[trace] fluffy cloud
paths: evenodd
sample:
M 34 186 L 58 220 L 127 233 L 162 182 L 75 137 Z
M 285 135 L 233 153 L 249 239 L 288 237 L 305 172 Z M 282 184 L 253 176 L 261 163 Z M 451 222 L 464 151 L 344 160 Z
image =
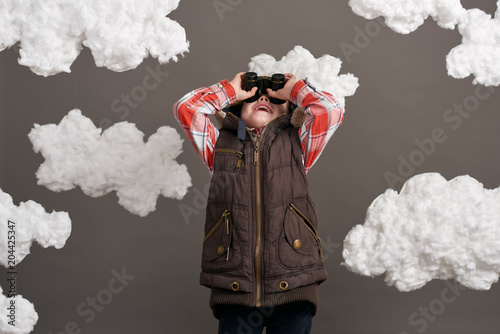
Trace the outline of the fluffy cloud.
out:
M 498 9 L 494 18 L 478 9 L 469 10 L 458 25 L 458 29 L 462 37 L 462 43 L 451 50 L 446 59 L 448 72 L 452 77 L 459 78 L 465 78 L 472 74 L 476 77 L 473 82 L 489 86 L 496 86 L 500 85 L 500 12 Z M 500 5 L 500 0 L 497 4 Z
M 396 32 L 406 34 L 414 31 L 422 24 L 426 18 L 431 17 L 443 28 L 454 29 L 458 24 L 458 30 L 462 36 L 462 43 L 451 50 L 446 59 L 448 74 L 455 78 L 463 78 L 474 75 L 473 83 L 489 86 L 498 86 L 500 82 L 500 12 L 498 8 L 494 18 L 478 9 L 465 10 L 459 0 L 440 0 L 422 1 L 414 0 L 410 1 L 404 0 L 350 0 L 349 4 L 355 13 L 368 19 L 372 19 L 379 16 L 383 16 L 387 25 Z M 500 0 L 499 0 L 496 7 L 500 7 Z
M 144 134 L 137 129 L 133 123 L 123 122 L 115 124 L 103 132 L 93 124 L 91 120 L 81 114 L 80 110 L 74 109 L 65 116 L 58 125 L 53 124 L 41 125 L 35 124 L 29 135 L 35 152 L 40 152 L 45 160 L 36 173 L 38 183 L 53 191 L 64 191 L 79 186 L 86 195 L 94 197 L 102 196 L 112 191 L 116 191 L 121 205 L 134 214 L 145 216 L 156 208 L 156 202 L 159 195 L 172 198 L 181 199 L 191 185 L 191 179 L 185 165 L 180 165 L 174 160 L 182 151 L 182 139 L 176 130 L 167 126 L 160 127 L 155 134 L 151 135 L 145 144 L 143 138 Z
M 484 189 L 482 184 L 468 176 L 460 176 L 448 181 L 435 172 L 413 176 L 404 185 L 400 193 L 390 189 L 375 199 L 368 209 L 365 223 L 354 227 L 345 238 L 343 254 L 345 266 L 354 273 L 369 276 L 386 275 L 385 280 L 388 285 L 394 285 L 399 291 L 410 291 L 420 288 L 433 279 L 454 279 L 464 286 L 472 289 L 486 290 L 499 279 L 500 267 L 500 188 L 492 189 Z
M 71 232 L 71 221 L 67 212 L 57 212 L 47 213 L 41 205 L 32 201 L 22 202 L 18 206 L 14 205 L 11 196 L 0 189 L 0 264 L 8 268 L 6 279 L 6 287 L 7 297 L 0 286 L 0 334 L 23 334 L 32 332 L 34 327 L 38 320 L 38 316 L 32 303 L 17 294 L 17 281 L 16 267 L 30 252 L 31 245 L 35 241 L 45 248 L 50 246 L 59 249 L 63 247 Z M 10 275 L 14 276 L 12 280 Z
M 9 254 L 15 256 L 15 265 L 22 261 L 26 255 L 30 254 L 30 248 L 33 242 L 36 241 L 45 248 L 50 246 L 59 249 L 63 247 L 71 232 L 71 221 L 67 212 L 57 212 L 47 213 L 41 205 L 33 201 L 22 202 L 19 206 L 14 206 L 11 196 L 0 189 L 0 264 L 6 267 L 10 267 L 12 258 Z M 11 253 L 15 251 L 15 255 Z
M 1 286 L 0 288 L 0 333 L 5 334 L 26 334 L 32 332 L 38 320 L 38 315 L 36 312 L 33 304 L 19 295 L 12 298 L 8 298 L 4 295 Z M 11 314 L 12 302 L 15 308 L 15 317 L 9 317 Z M 14 322 L 10 322 L 14 320 Z
M 384 17 L 386 23 L 390 28 L 399 33 L 406 34 L 412 32 L 422 25 L 427 17 L 432 17 L 442 28 L 453 29 L 459 21 L 460 17 L 464 15 L 466 10 L 462 6 L 459 0 L 432 0 L 428 1 L 410 0 L 350 0 L 349 4 L 353 12 L 368 19 L 373 19 L 380 16 Z
M 123 71 L 135 68 L 149 55 L 157 57 L 160 63 L 176 60 L 178 55 L 188 51 L 189 44 L 186 40 L 184 28 L 174 21 L 165 16 L 176 9 L 180 0 L 46 0 L 42 1 L 30 0 L 1 0 L 0 5 L 0 51 L 13 45 L 19 41 L 21 49 L 19 63 L 30 67 L 32 71 L 40 75 L 47 76 L 63 72 L 70 72 L 70 66 L 79 54 L 84 45 L 91 50 L 97 66 L 104 66 L 114 71 Z
M 278 62 L 273 56 L 266 54 L 262 54 L 252 57 L 248 69 L 261 75 L 271 75 L 274 73 L 293 73 L 299 78 L 307 78 L 317 89 L 329 92 L 336 98 L 343 107 L 345 106 L 345 97 L 353 95 L 359 85 L 356 77 L 350 73 L 339 75 L 342 61 L 330 55 L 324 55 L 317 59 L 306 49 L 300 46 L 296 46 Z

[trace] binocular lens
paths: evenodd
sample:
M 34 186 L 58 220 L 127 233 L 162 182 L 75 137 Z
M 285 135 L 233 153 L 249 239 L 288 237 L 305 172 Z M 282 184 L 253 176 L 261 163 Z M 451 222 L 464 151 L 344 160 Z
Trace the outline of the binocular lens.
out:
M 257 73 L 253 72 L 246 72 L 244 75 L 245 79 L 249 81 L 254 81 L 258 79 L 258 77 Z
M 259 76 L 254 72 L 245 72 L 242 82 L 242 89 L 249 91 L 254 87 L 258 87 L 258 89 L 254 96 L 249 98 L 244 101 L 247 102 L 253 102 L 257 100 L 261 94 L 267 94 L 267 88 L 271 88 L 274 92 L 284 87 L 286 80 L 285 75 L 280 73 L 273 74 L 271 78 L 264 76 Z M 274 98 L 270 98 L 270 102 L 274 104 L 282 104 L 287 101 Z
M 275 83 L 282 83 L 284 87 L 285 80 L 285 76 L 286 75 L 277 73 L 272 75 L 272 82 Z

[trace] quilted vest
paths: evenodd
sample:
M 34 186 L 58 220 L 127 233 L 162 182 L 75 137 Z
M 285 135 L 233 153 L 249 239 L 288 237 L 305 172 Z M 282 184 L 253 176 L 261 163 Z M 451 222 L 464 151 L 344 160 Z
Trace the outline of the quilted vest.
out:
M 244 141 L 237 138 L 239 118 L 229 112 L 223 122 L 215 149 L 213 172 L 207 204 L 202 256 L 202 271 L 200 277 L 200 284 L 217 289 L 252 296 L 253 306 L 261 306 L 265 296 L 295 289 L 324 281 L 328 277 L 323 263 L 320 239 L 317 232 L 317 213 L 308 191 L 308 184 L 302 160 L 302 153 L 298 130 L 291 125 L 287 114 L 272 120 L 256 138 L 246 130 Z

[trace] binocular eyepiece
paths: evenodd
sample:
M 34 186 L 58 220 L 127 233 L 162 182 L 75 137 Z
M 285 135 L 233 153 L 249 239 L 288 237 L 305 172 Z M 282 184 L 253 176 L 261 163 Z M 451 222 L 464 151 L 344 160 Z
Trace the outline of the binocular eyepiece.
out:
M 272 77 L 264 76 L 259 76 L 254 72 L 245 72 L 242 82 L 242 89 L 249 91 L 254 87 L 258 87 L 258 88 L 254 96 L 246 99 L 245 102 L 253 102 L 257 100 L 261 94 L 267 94 L 267 88 L 271 88 L 271 90 L 276 91 L 284 87 L 286 81 L 285 79 L 285 75 L 280 73 L 273 74 Z M 274 104 L 282 104 L 287 101 L 270 97 L 270 102 Z

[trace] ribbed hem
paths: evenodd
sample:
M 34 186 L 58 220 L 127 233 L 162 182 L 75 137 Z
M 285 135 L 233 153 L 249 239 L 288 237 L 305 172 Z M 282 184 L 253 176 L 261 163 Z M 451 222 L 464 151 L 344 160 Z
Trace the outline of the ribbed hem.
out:
M 313 284 L 282 292 L 263 295 L 262 298 L 262 307 L 267 308 L 272 308 L 272 307 L 298 301 L 310 301 L 314 306 L 314 316 L 319 308 L 319 292 L 318 283 Z M 216 318 L 219 318 L 213 306 L 223 304 L 228 305 L 239 305 L 251 307 L 255 307 L 255 298 L 252 293 L 238 292 L 222 289 L 212 288 L 209 304 Z

